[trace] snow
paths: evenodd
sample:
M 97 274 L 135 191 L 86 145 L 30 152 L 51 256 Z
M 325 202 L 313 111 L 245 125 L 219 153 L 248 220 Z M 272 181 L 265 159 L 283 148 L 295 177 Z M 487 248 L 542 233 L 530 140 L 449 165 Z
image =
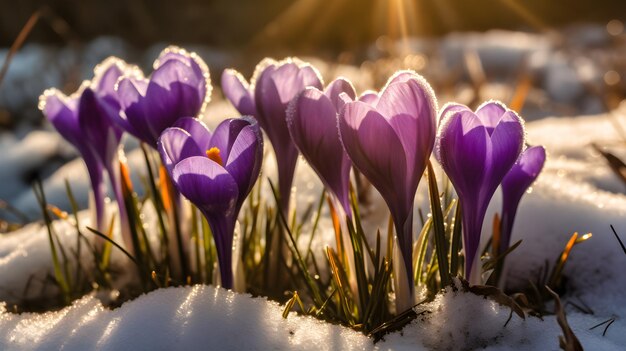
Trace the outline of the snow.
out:
M 273 302 L 208 286 L 198 286 L 183 288 L 171 288 L 158 290 L 130 302 L 115 310 L 107 310 L 93 296 L 87 296 L 62 311 L 34 314 L 13 315 L 5 312 L 0 312 L 0 350 L 13 350 L 39 349 L 46 350 L 199 350 L 213 349 L 226 350 L 279 350 L 286 349 L 309 350 L 325 350 L 372 349 L 372 341 L 361 333 L 311 318 L 290 314 L 286 320 L 282 318 L 282 307 Z
M 0 349 L 12 350 L 41 349 L 79 350 L 96 347 L 100 349 L 203 349 L 209 347 L 224 349 L 329 349 L 388 350 L 453 349 L 522 350 L 557 349 L 560 330 L 553 315 L 543 321 L 532 316 L 523 320 L 516 316 L 505 326 L 510 310 L 482 297 L 449 289 L 431 302 L 417 307 L 416 312 L 427 311 L 402 331 L 389 335 L 376 344 L 363 335 L 346 328 L 291 314 L 286 321 L 281 316 L 282 308 L 273 302 L 206 286 L 158 290 L 126 303 L 119 309 L 107 311 L 94 296 L 87 296 L 61 311 L 38 314 L 15 315 L 5 311 L 0 314 Z M 548 261 L 553 261 L 574 231 L 594 233 L 591 239 L 575 247 L 565 268 L 568 292 L 563 301 L 583 302 L 595 312 L 588 316 L 571 307 L 566 308 L 569 323 L 586 349 L 615 350 L 626 344 L 625 323 L 622 317 L 626 315 L 626 281 L 622 278 L 626 259 L 609 228 L 612 223 L 624 238 L 626 231 L 626 197 L 623 184 L 619 182 L 590 144 L 613 145 L 620 140 L 613 123 L 626 124 L 626 114 L 623 108 L 609 114 L 568 118 L 549 118 L 527 124 L 528 139 L 533 145 L 542 144 L 547 148 L 549 157 L 545 168 L 532 190 L 522 201 L 516 222 L 513 240 L 523 239 L 523 244 L 509 256 L 509 286 L 520 286 Z M 45 229 L 35 223 L 21 230 L 4 236 L 0 242 L 0 298 L 11 303 L 23 290 L 31 273 L 44 275 L 51 268 Z M 304 162 L 299 162 L 298 181 L 299 201 L 316 201 L 320 186 Z M 56 222 L 63 243 L 74 240 L 68 223 Z M 618 317 L 604 337 L 601 328 L 589 330 L 592 326 L 613 317 Z M 315 245 L 319 248 L 333 239 L 330 230 Z M 264 176 L 272 176 L 272 159 L 268 156 Z M 218 103 L 219 116 L 225 116 L 233 112 Z M 496 195 L 490 209 L 499 210 L 499 200 Z M 321 231 L 328 229 L 329 223 L 321 223 Z M 417 202 L 421 202 L 424 194 L 419 194 Z M 83 213 L 86 222 L 90 214 Z

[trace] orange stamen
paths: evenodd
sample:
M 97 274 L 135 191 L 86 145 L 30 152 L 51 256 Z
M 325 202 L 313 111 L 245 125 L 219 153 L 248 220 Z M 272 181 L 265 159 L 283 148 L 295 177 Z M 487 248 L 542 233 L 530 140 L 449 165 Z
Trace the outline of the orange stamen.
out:
M 212 148 L 206 151 L 206 153 L 207 157 L 217 163 L 221 166 L 223 166 L 223 161 L 220 155 L 220 151 L 219 148 L 215 147 L 212 147 Z

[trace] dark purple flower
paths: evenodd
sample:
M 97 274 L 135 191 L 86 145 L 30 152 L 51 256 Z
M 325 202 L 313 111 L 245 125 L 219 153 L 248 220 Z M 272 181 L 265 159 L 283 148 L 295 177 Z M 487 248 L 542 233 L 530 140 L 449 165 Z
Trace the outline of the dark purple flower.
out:
M 145 142 L 152 147 L 156 147 L 157 140 L 165 129 L 174 125 L 177 120 L 183 117 L 194 117 L 200 114 L 210 99 L 211 87 L 208 68 L 202 59 L 194 53 L 189 53 L 182 49 L 175 47 L 168 47 L 162 51 L 159 57 L 154 64 L 154 71 L 148 79 L 137 75 L 125 77 L 118 82 L 117 89 L 117 97 L 123 112 L 115 121 L 127 132 Z
M 523 151 L 517 161 L 508 172 L 502 181 L 501 185 L 502 191 L 502 212 L 501 233 L 499 251 L 501 253 L 505 251 L 509 246 L 515 218 L 518 206 L 522 197 L 538 176 L 542 169 L 546 159 L 546 154 L 545 149 L 541 146 L 532 146 Z
M 294 58 L 290 58 L 278 62 L 272 59 L 265 59 L 258 64 L 249 86 L 235 70 L 225 70 L 222 77 L 222 88 L 225 95 L 241 114 L 254 116 L 268 136 L 273 147 L 277 158 L 279 182 L 279 190 L 281 197 L 281 209 L 286 215 L 289 205 L 289 200 L 298 153 L 297 149 L 290 137 L 286 120 L 286 110 L 290 101 L 308 86 L 322 89 L 322 81 L 318 71 L 309 64 Z
M 412 214 L 414 198 L 419 181 L 425 169 L 435 141 L 436 131 L 436 100 L 430 85 L 420 76 L 413 72 L 402 71 L 392 77 L 377 99 L 371 99 L 371 104 L 360 101 L 347 102 L 339 116 L 339 131 L 344 147 L 355 166 L 372 184 L 384 198 L 392 214 L 411 292 L 413 288 L 412 259 Z
M 351 217 L 349 197 L 349 182 L 351 162 L 341 143 L 337 126 L 337 115 L 346 102 L 338 96 L 343 93 L 353 100 L 356 95 L 355 91 L 351 83 L 343 78 L 339 78 L 330 83 L 323 92 L 316 88 L 312 87 L 307 88 L 292 101 L 287 112 L 287 122 L 290 134 L 295 145 L 318 175 L 326 187 L 344 209 L 346 214 Z
M 63 137 L 76 147 L 86 163 L 93 190 L 96 209 L 96 227 L 103 232 L 107 229 L 104 221 L 104 198 L 106 190 L 103 174 L 104 170 L 108 170 L 114 189 L 118 183 L 115 176 L 117 165 L 117 154 L 122 132 L 118 127 L 110 122 L 112 116 L 119 115 L 120 110 L 116 100 L 111 98 L 117 80 L 123 75 L 134 71 L 137 69 L 116 58 L 109 58 L 95 68 L 94 73 L 94 79 L 90 82 L 85 82 L 77 92 L 68 97 L 56 89 L 48 89 L 40 98 L 40 107 L 48 119 Z M 120 215 L 124 216 L 125 211 L 120 210 Z
M 211 228 L 217 249 L 221 275 L 222 286 L 228 289 L 232 288 L 233 283 L 232 262 L 232 247 L 235 223 L 243 202 L 251 190 L 259 175 L 262 160 L 263 144 L 261 133 L 256 121 L 252 118 L 245 117 L 234 119 L 228 119 L 219 124 L 213 133 L 200 121 L 194 118 L 183 118 L 178 120 L 174 126 L 165 130 L 158 141 L 158 148 L 163 162 L 177 190 L 194 204 L 205 216 Z
M 496 189 L 515 162 L 522 150 L 525 135 L 523 121 L 515 112 L 508 109 L 502 103 L 491 101 L 483 104 L 474 112 L 464 105 L 456 104 L 447 104 L 441 111 L 441 124 L 435 154 L 455 188 L 463 209 L 462 221 L 465 258 L 465 276 L 469 281 L 474 262 L 479 246 L 483 221 L 489 203 Z

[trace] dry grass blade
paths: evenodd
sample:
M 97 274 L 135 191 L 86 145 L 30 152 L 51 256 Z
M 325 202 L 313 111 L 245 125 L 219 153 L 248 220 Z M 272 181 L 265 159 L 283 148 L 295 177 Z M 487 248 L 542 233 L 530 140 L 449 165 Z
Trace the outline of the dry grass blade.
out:
M 18 218 L 18 219 L 22 224 L 26 224 L 31 222 L 31 220 L 28 216 L 12 205 L 4 200 L 0 199 L 0 210 L 4 210 Z
M 509 108 L 515 111 L 521 111 L 526 101 L 529 92 L 532 85 L 532 78 L 527 72 L 523 72 L 522 75 L 517 83 L 513 96 L 509 104 Z
M 0 86 L 4 78 L 11 62 L 13 57 L 22 46 L 30 33 L 39 19 L 41 15 L 41 11 L 37 10 L 31 15 L 13 43 L 5 60 L 0 70 Z
M 522 242 L 522 240 L 519 240 L 502 253 L 492 258 L 484 263 L 482 268 L 484 272 L 485 271 L 492 269 L 494 269 L 499 263 L 503 261 L 505 257 L 515 250 Z
M 618 176 L 620 180 L 626 184 L 626 165 L 623 161 L 613 154 L 607 151 L 602 150 L 598 145 L 592 144 L 593 148 L 603 156 L 607 161 L 609 166 L 614 173 Z
M 566 317 L 565 312 L 561 303 L 559 296 L 547 286 L 544 288 L 551 294 L 554 299 L 555 303 L 555 312 L 557 319 L 557 321 L 562 330 L 564 335 L 559 337 L 559 344 L 561 348 L 566 351 L 582 351 L 583 348 L 578 339 L 570 327 L 567 321 Z
M 568 259 L 572 249 L 575 245 L 585 241 L 592 237 L 592 233 L 588 233 L 581 236 L 576 232 L 572 235 L 570 239 L 561 253 L 552 272 L 548 281 L 548 285 L 552 287 L 557 287 L 560 282 L 563 269 Z
M 592 330 L 604 325 L 605 325 L 605 327 L 602 334 L 603 338 L 605 336 L 607 332 L 609 327 L 615 322 L 616 318 L 614 317 L 597 324 L 589 329 L 590 330 Z
M 625 255 L 626 253 L 626 247 L 620 238 L 615 229 L 613 226 L 614 225 L 610 225 L 611 228 L 622 249 L 624 252 Z

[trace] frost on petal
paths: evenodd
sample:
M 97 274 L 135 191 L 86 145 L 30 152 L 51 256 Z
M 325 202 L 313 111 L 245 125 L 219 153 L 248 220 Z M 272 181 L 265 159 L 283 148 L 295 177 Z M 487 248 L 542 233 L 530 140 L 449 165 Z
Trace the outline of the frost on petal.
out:
M 416 79 L 419 75 L 413 71 L 409 70 L 400 70 L 402 71 L 398 71 L 391 76 L 388 80 L 385 86 L 386 87 L 390 86 L 392 84 L 397 83 L 401 83 L 406 82 L 412 79 Z

